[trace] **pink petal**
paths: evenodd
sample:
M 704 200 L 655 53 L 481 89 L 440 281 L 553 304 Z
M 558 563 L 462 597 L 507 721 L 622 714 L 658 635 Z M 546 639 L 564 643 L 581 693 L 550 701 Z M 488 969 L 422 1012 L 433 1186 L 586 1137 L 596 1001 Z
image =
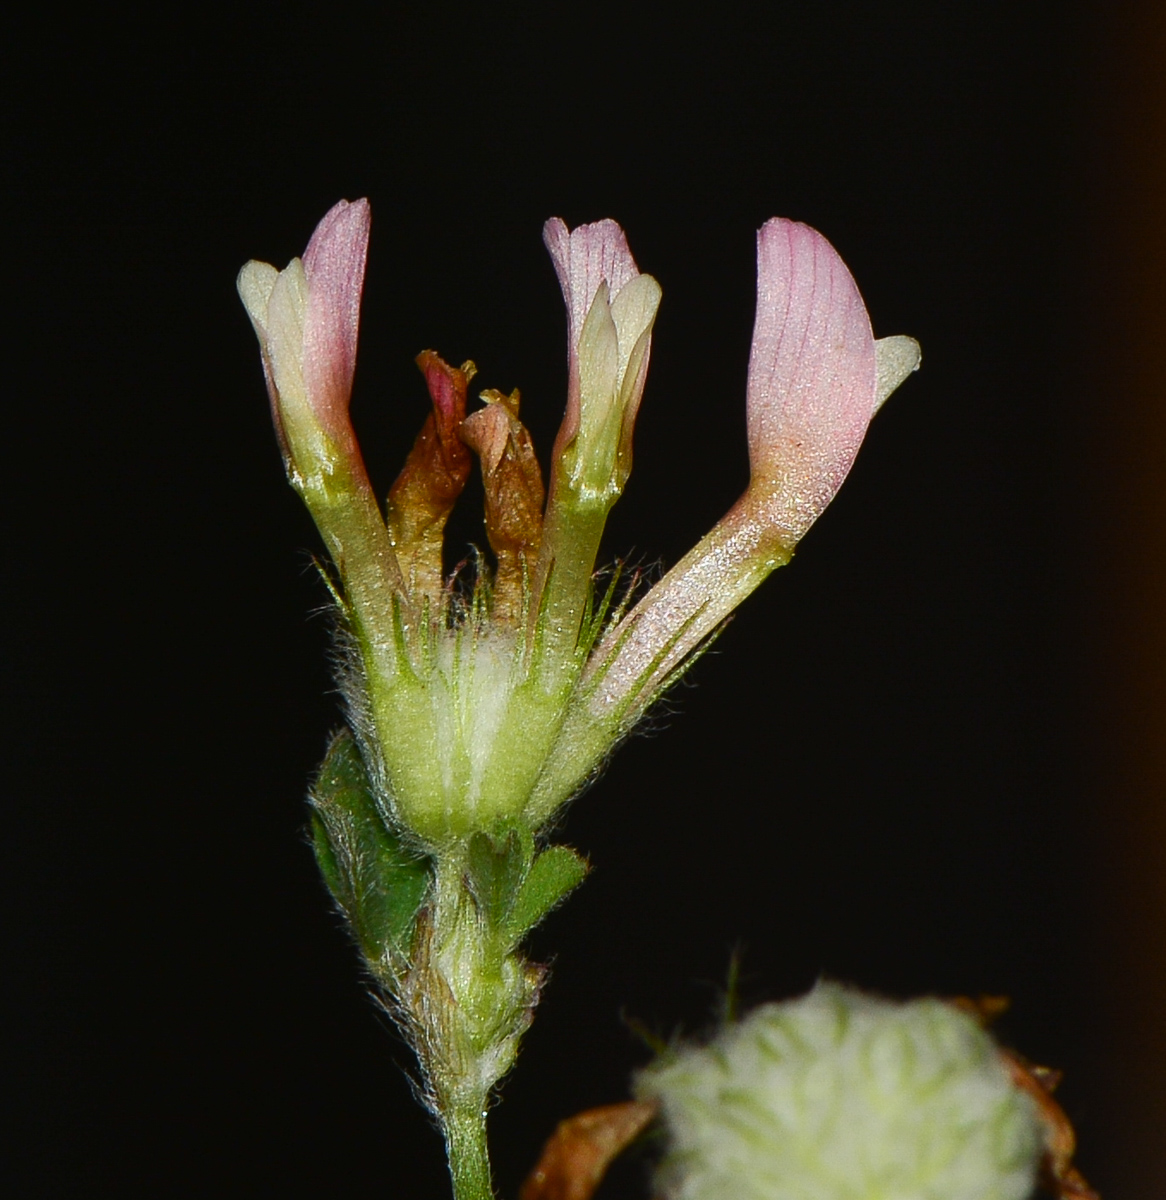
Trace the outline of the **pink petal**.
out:
M 467 376 L 464 372 L 448 366 L 435 351 L 423 351 L 415 359 L 424 375 L 431 400 L 437 415 L 437 424 L 444 440 L 452 439 L 456 441 L 455 429 L 465 417 L 466 393 L 468 381 L 474 370 Z
M 545 223 L 543 232 L 544 242 L 552 258 L 566 306 L 568 319 L 568 359 L 569 375 L 566 411 L 556 442 L 555 458 L 575 435 L 579 424 L 579 379 L 578 346 L 584 323 L 601 283 L 606 280 L 612 299 L 627 282 L 639 274 L 623 231 L 615 221 L 608 219 L 578 227 L 571 232 L 560 218 L 551 218 Z
M 304 320 L 303 352 L 303 372 L 306 391 L 313 408 L 324 427 L 338 439 L 344 439 L 350 430 L 348 410 L 355 367 L 361 297 L 370 227 L 370 208 L 366 198 L 353 203 L 341 200 L 321 219 L 302 258 L 309 291 Z
M 560 218 L 551 218 L 544 226 L 544 242 L 551 255 L 567 307 L 569 326 L 569 341 L 573 352 L 586 317 L 601 282 L 606 281 L 613 298 L 626 283 L 639 274 L 623 231 L 615 221 L 608 219 L 578 227 L 571 232 Z
M 774 217 L 758 231 L 757 312 L 748 374 L 747 408 L 752 490 L 766 494 L 773 519 L 799 539 L 833 498 L 852 465 L 876 407 L 876 366 L 874 342 L 866 309 L 849 270 L 827 240 L 809 226 Z

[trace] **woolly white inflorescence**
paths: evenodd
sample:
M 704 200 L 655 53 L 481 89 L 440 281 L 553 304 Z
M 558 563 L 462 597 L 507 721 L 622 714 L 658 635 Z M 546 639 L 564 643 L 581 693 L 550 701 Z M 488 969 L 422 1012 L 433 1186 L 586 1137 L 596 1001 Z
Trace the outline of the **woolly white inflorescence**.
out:
M 990 1036 L 971 1018 L 936 998 L 895 1004 L 832 984 L 820 984 L 803 999 L 763 1006 L 722 1032 L 706 1047 L 684 1049 L 640 1074 L 638 1096 L 659 1101 L 671 1142 L 657 1182 L 667 1200 L 1025 1200 L 1032 1192 L 1043 1144 L 1034 1104 L 1012 1084 Z

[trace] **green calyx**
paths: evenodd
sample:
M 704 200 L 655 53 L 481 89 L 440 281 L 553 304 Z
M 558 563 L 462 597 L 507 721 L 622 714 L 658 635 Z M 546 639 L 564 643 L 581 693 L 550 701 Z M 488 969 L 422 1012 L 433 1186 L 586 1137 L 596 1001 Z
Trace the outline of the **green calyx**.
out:
M 366 961 L 377 978 L 394 979 L 409 968 L 422 908 L 433 899 L 439 869 L 448 877 L 450 863 L 473 907 L 473 917 L 484 939 L 495 943 L 501 954 L 509 953 L 586 875 L 587 863 L 567 846 L 538 847 L 532 828 L 523 822 L 498 822 L 490 832 L 475 831 L 463 842 L 434 857 L 418 850 L 410 835 L 379 807 L 353 737 L 345 730 L 334 737 L 310 793 L 313 848 L 326 885 L 348 923 Z
M 621 590 L 624 581 L 618 568 L 599 592 L 589 574 L 570 632 L 570 653 L 556 652 L 554 631 L 560 616 L 549 603 L 555 571 L 542 594 L 547 603 L 536 612 L 530 583 L 525 584 L 519 622 L 500 620 L 494 615 L 488 574 L 481 576 L 467 601 L 447 596 L 447 608 L 438 620 L 411 614 L 401 600 L 393 605 L 389 635 L 370 638 L 369 624 L 335 588 L 346 631 L 341 640 L 347 668 L 342 675 L 350 716 L 379 807 L 412 842 L 430 853 L 453 848 L 480 832 L 493 831 L 500 822 L 518 822 L 536 830 L 586 783 L 642 711 L 644 696 L 635 694 L 636 705 L 609 705 L 592 713 L 592 698 L 600 676 L 583 680 L 594 648 L 605 630 L 622 615 Z M 393 670 L 377 669 L 386 656 L 370 648 L 370 642 L 392 648 Z

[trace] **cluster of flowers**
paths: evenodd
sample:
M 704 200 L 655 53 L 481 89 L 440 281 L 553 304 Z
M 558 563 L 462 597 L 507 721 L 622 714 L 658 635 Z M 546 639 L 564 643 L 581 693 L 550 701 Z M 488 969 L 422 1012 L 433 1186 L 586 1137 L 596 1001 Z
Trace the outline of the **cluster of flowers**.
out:
M 238 288 L 258 335 L 274 421 L 289 479 L 312 513 L 336 570 L 328 577 L 339 612 L 348 728 L 333 743 L 312 791 L 315 848 L 322 873 L 389 1008 L 419 1056 L 427 1102 L 442 1124 L 458 1199 L 491 1195 L 484 1122 L 490 1091 L 511 1066 L 539 996 L 545 972 L 520 955 L 523 936 L 584 877 L 587 865 L 572 849 L 544 844 L 547 821 L 594 776 L 611 750 L 689 663 L 738 603 L 782 563 L 841 486 L 876 409 L 919 363 L 919 348 L 909 337 L 875 340 L 854 280 L 829 242 L 805 225 L 774 218 L 759 230 L 757 308 L 746 399 L 750 476 L 746 491 L 712 530 L 647 592 L 596 586 L 596 563 L 605 523 L 630 474 L 634 425 L 645 384 L 661 287 L 638 270 L 620 226 L 605 220 L 570 231 L 557 219 L 543 229 L 567 307 L 569 379 L 566 409 L 545 482 L 529 435 L 520 419 L 518 392 L 483 391 L 483 407 L 466 413 L 473 363 L 451 366 L 430 350 L 418 356 L 433 405 L 382 511 L 366 472 L 349 415 L 369 226 L 369 205 L 338 203 L 322 220 L 303 255 L 283 270 L 252 261 L 239 273 Z M 477 455 L 484 483 L 486 533 L 493 555 L 467 598 L 443 576 L 443 538 L 447 520 Z
M 519 417 L 518 393 L 482 392 L 483 407 L 466 416 L 466 395 L 474 364 L 452 367 L 430 350 L 418 357 L 434 406 L 381 514 L 348 417 L 369 225 L 369 205 L 339 202 L 319 225 L 305 253 L 282 271 L 254 261 L 241 272 L 238 287 L 259 337 L 276 428 L 290 479 L 313 513 L 340 576 L 338 594 L 354 647 L 348 683 L 353 729 L 385 812 L 427 847 L 441 846 L 511 817 L 537 827 L 586 782 L 609 751 L 725 618 L 791 551 L 842 484 L 877 407 L 919 362 L 918 346 L 907 337 L 876 340 L 850 272 L 824 237 L 804 225 L 773 218 L 758 232 L 758 302 L 746 401 L 751 478 L 744 494 L 712 531 L 631 609 L 615 612 L 591 591 L 603 524 L 631 472 L 633 428 L 645 384 L 661 287 L 637 268 L 622 230 L 609 219 L 570 231 L 556 218 L 544 230 L 567 307 L 569 371 L 567 404 L 545 489 L 531 440 Z M 486 533 L 497 564 L 478 604 L 456 610 L 441 570 L 443 526 L 471 470 L 471 450 L 480 460 L 486 490 Z

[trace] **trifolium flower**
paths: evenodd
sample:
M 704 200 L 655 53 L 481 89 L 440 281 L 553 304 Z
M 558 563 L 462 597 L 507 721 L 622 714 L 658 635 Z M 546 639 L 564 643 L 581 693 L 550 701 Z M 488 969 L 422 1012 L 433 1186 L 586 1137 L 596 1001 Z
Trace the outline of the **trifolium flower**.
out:
M 1033 1189 L 1045 1143 L 1036 1105 L 1015 1083 L 992 1039 L 972 1016 L 937 998 L 894 1003 L 825 982 L 801 999 L 763 1006 L 722 1030 L 708 1046 L 683 1049 L 641 1074 L 636 1084 L 640 1099 L 658 1101 L 670 1141 L 657 1181 L 666 1200 L 1027 1200 Z
M 875 341 L 855 282 L 828 241 L 807 226 L 774 218 L 758 232 L 757 312 L 745 404 L 751 475 L 747 491 L 703 541 L 630 609 L 616 587 L 597 593 L 594 578 L 604 524 L 632 469 L 632 431 L 644 391 L 661 288 L 637 267 L 622 229 L 610 219 L 570 230 L 556 218 L 543 229 L 567 309 L 568 382 L 566 407 L 545 487 L 531 440 L 519 417 L 519 392 L 484 391 L 485 409 L 465 412 L 473 362 L 455 369 L 430 350 L 418 357 L 433 406 L 382 513 L 368 481 L 348 415 L 369 224 L 368 203 L 339 203 L 323 219 L 304 254 L 283 271 L 252 261 L 239 275 L 239 289 L 259 337 L 275 421 L 290 479 L 310 508 L 332 555 L 343 622 L 349 719 L 381 811 L 418 846 L 432 852 L 512 820 L 536 830 L 592 777 L 610 751 L 677 676 L 738 603 L 790 554 L 843 482 L 877 406 L 919 363 L 918 345 L 906 337 Z M 441 573 L 444 526 L 472 468 L 471 451 L 480 458 L 486 494 L 486 534 L 496 562 L 482 563 L 469 598 Z
M 548 821 L 592 778 L 616 744 L 689 664 L 733 608 L 790 554 L 842 483 L 876 408 L 919 362 L 918 347 L 905 337 L 875 342 L 854 281 L 829 242 L 806 226 L 774 218 L 758 234 L 758 302 L 746 405 L 751 478 L 744 494 L 707 536 L 647 594 L 595 570 L 605 523 L 631 472 L 633 429 L 645 386 L 661 287 L 638 268 L 620 226 L 608 220 L 570 230 L 556 218 L 543 230 L 567 308 L 568 376 L 566 408 L 545 479 L 520 413 L 519 391 L 483 390 L 485 407 L 466 413 L 474 362 L 455 367 L 429 349 L 417 357 L 432 405 L 382 509 L 369 481 L 349 416 L 369 226 L 368 201 L 339 202 L 322 220 L 303 255 L 283 269 L 252 261 L 239 273 L 238 288 L 258 337 L 276 430 L 289 479 L 310 510 L 332 559 L 327 580 L 338 610 L 340 675 L 349 726 L 334 739 L 312 789 L 313 842 L 321 872 L 394 1016 L 419 1057 L 424 1095 L 442 1124 L 459 1195 L 490 1195 L 483 1120 L 491 1090 L 510 1067 L 539 998 L 544 972 L 521 956 L 522 939 L 586 874 L 586 863 L 571 848 L 544 844 Z M 482 554 L 468 579 L 442 571 L 445 524 L 468 479 L 476 455 L 482 469 L 489 560 Z

